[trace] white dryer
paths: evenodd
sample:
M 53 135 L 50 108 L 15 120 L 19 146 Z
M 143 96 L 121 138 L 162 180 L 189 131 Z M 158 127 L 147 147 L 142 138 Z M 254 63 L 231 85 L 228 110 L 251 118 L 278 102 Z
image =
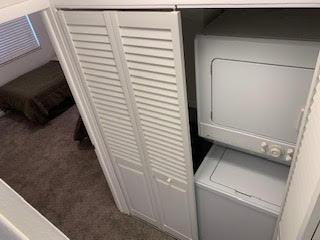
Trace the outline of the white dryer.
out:
M 273 235 L 282 200 L 284 196 L 289 167 L 272 162 L 262 158 L 220 146 L 214 145 L 209 152 L 202 163 L 195 176 L 199 231 L 201 240 L 271 240 Z
M 241 11 L 232 12 L 226 11 L 206 27 L 204 31 L 195 38 L 195 52 L 198 120 L 199 135 L 203 137 L 247 151 L 284 164 L 290 165 L 295 147 L 303 112 L 307 99 L 320 46 L 320 40 L 311 42 L 304 32 L 311 30 L 307 27 L 299 36 L 289 31 L 289 26 L 301 19 L 308 23 L 313 21 L 306 16 L 297 18 L 291 15 L 284 18 L 282 12 L 272 11 L 261 12 Z

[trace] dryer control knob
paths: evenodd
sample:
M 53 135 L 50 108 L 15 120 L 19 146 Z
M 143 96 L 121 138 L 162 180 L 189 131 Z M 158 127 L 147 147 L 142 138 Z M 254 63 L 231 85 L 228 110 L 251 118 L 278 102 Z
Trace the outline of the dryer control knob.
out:
M 260 151 L 265 153 L 267 150 L 268 144 L 266 142 L 262 142 L 260 146 L 261 146 L 260 150 L 262 150 Z
M 291 156 L 292 156 L 292 155 L 294 152 L 295 151 L 291 148 L 290 148 L 288 149 L 287 150 L 287 154 Z
M 293 158 L 289 155 L 286 155 L 285 161 L 286 160 L 287 161 L 291 161 L 292 159 Z
M 275 147 L 271 147 L 270 152 L 270 154 L 274 157 L 280 157 L 281 155 L 281 149 L 279 147 L 273 146 Z

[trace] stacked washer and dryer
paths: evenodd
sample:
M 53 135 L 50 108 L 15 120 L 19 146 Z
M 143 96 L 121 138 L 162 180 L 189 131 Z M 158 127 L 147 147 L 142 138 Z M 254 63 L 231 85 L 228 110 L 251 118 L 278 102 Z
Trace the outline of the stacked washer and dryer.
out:
M 316 23 L 316 17 L 304 12 L 277 10 L 245 11 L 238 10 L 224 12 L 210 24 L 195 40 L 198 121 L 199 135 L 213 141 L 214 143 L 195 175 L 199 232 L 201 240 L 271 240 L 284 196 L 289 169 L 295 149 L 302 116 L 307 99 L 320 46 L 317 37 L 312 34 L 313 22 Z

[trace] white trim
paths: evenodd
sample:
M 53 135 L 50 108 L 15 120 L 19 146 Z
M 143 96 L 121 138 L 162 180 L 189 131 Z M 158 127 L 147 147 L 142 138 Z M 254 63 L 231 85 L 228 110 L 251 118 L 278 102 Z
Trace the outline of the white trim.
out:
M 15 0 L 13 1 L 2 1 L 0 4 L 0 24 L 4 22 L 5 22 L 36 12 L 41 11 L 49 7 L 50 7 L 49 0 Z
M 13 234 L 18 237 L 16 239 L 27 240 L 27 239 L 38 240 L 46 239 L 49 240 L 69 240 L 69 238 L 35 209 L 23 198 L 17 193 L 6 183 L 0 178 L 0 212 L 2 224 L 6 224 L 9 231 L 11 230 Z
M 303 219 L 303 224 L 300 229 L 298 238 L 301 239 L 311 239 L 315 233 L 316 230 L 320 220 L 320 182 L 317 183 L 317 188 L 314 193 L 312 197 L 311 202 L 309 205 L 309 207 L 304 220 Z
M 75 101 L 89 135 L 95 147 L 95 150 L 102 169 L 106 178 L 116 204 L 120 211 L 129 215 L 129 210 L 119 183 L 117 178 L 108 153 L 105 148 L 102 136 L 98 128 L 93 112 L 88 103 L 89 101 L 81 86 L 79 74 L 74 66 L 69 54 L 70 50 L 63 37 L 61 26 L 57 23 L 58 16 L 54 13 L 52 9 L 48 9 L 42 13 L 44 23 L 46 26 L 53 46 L 57 55 Z
M 7 235 L 16 239 L 23 240 L 31 240 L 23 233 L 13 224 L 4 216 L 0 213 L 0 233 L 3 234 L 2 230 L 3 232 L 4 230 L 5 238 Z
M 124 0 L 120 1 L 116 0 L 93 0 L 89 1 L 83 0 L 51 0 L 56 8 L 70 8 L 74 9 L 78 8 L 93 9 L 153 9 L 157 8 L 159 9 L 164 8 L 168 9 L 181 8 L 258 8 L 275 8 L 284 7 L 288 8 L 305 7 L 312 8 L 320 7 L 320 0 L 256 0 L 255 1 L 249 0 L 203 0 L 199 1 L 191 0 L 163 0 L 160 5 L 156 0 L 152 2 L 149 0 Z
M 246 3 L 240 4 L 234 3 L 226 4 L 228 3 L 200 4 L 190 4 L 176 5 L 178 9 L 203 8 L 319 8 L 320 6 L 320 2 L 318 3 L 261 3 L 257 2 L 258 3 Z

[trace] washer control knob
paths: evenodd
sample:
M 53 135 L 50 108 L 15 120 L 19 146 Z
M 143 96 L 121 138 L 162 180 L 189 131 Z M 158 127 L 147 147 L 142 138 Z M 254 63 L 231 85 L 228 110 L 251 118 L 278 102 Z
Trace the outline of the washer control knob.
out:
M 286 155 L 285 161 L 286 160 L 287 161 L 291 161 L 292 159 L 293 158 L 289 155 Z
M 273 146 L 272 148 L 271 146 L 270 153 L 273 157 L 280 157 L 281 155 L 281 149 L 279 147 L 275 146 Z
M 262 142 L 260 146 L 262 147 L 260 149 L 262 153 L 263 151 L 264 153 L 268 151 L 267 150 L 268 144 L 266 142 Z

